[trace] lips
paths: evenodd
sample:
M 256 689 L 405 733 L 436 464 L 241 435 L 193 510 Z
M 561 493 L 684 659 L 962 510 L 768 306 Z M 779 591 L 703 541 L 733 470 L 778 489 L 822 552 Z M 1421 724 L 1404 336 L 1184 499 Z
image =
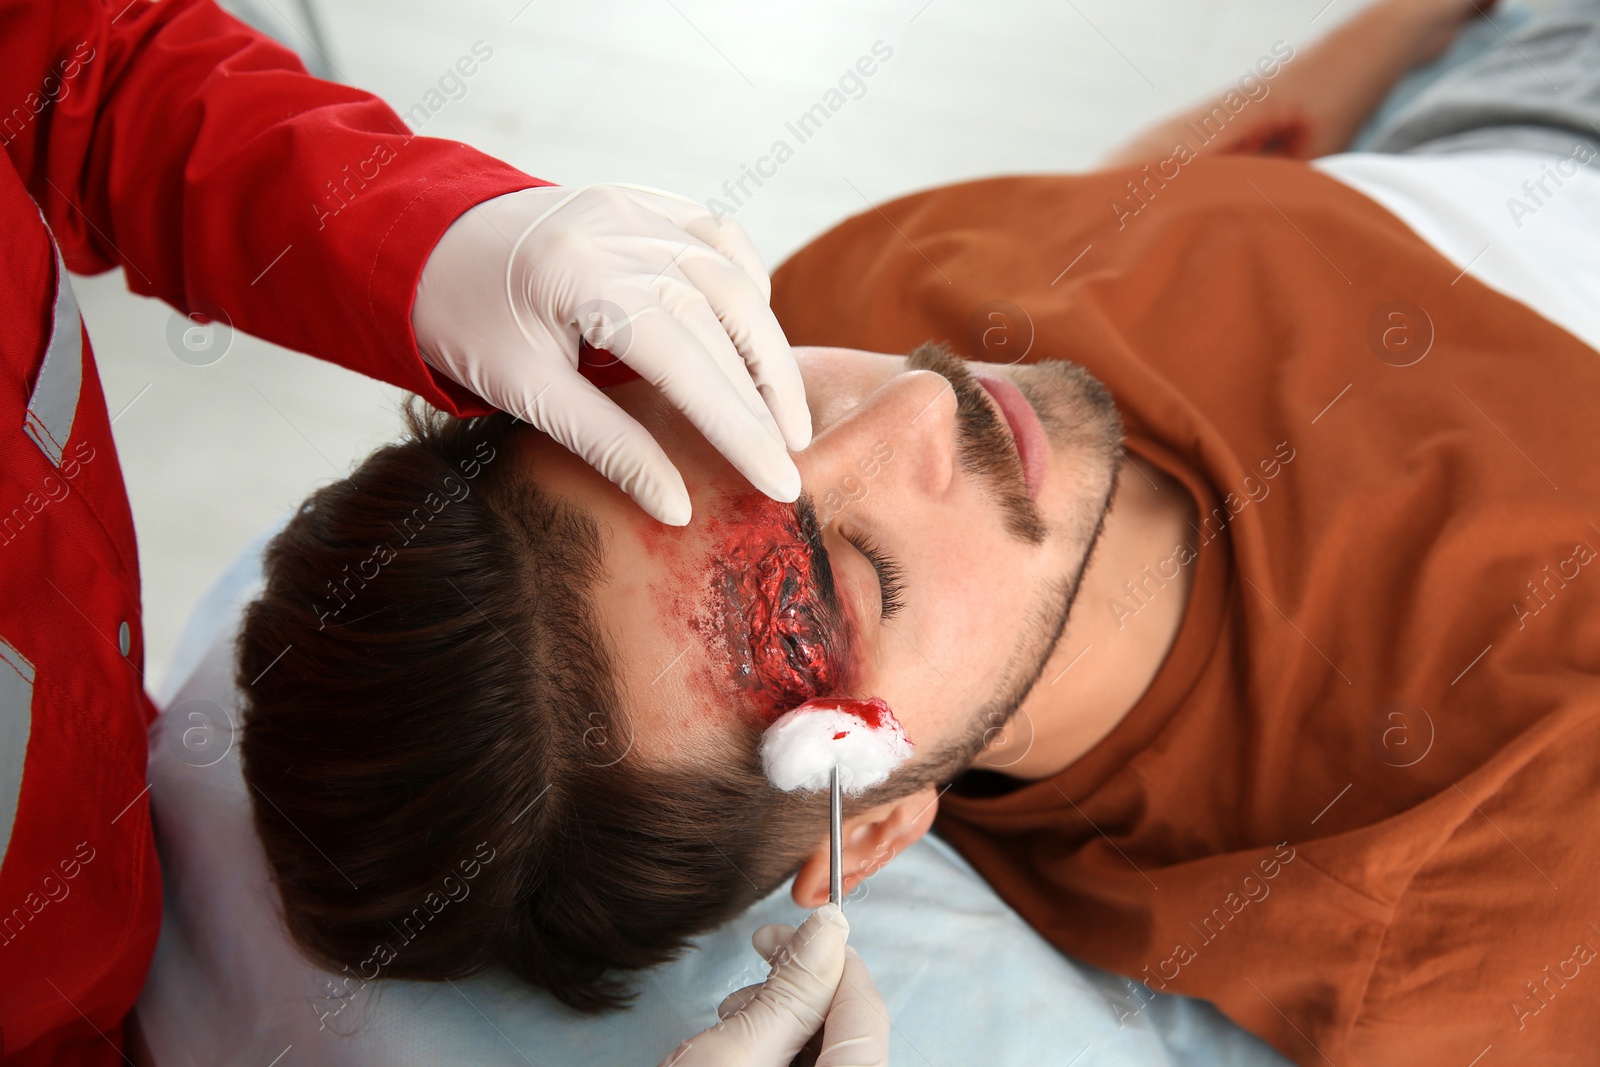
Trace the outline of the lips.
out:
M 1048 455 L 1048 446 L 1042 426 L 1032 406 L 1013 382 L 976 367 L 968 367 L 972 376 L 985 390 L 996 403 L 1009 429 L 1022 466 L 1028 497 L 1037 499 L 1045 477 Z

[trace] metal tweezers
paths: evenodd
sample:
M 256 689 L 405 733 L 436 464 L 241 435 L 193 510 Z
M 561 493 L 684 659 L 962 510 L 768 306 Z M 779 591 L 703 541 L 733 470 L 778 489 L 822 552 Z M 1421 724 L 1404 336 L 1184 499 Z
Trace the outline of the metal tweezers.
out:
M 830 902 L 841 907 L 843 898 L 842 889 L 842 796 L 839 767 L 836 763 L 831 771 L 830 786 Z

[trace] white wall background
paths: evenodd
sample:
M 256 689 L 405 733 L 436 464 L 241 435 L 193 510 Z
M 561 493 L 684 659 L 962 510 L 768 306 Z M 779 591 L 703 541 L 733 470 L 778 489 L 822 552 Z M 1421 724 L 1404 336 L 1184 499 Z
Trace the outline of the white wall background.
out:
M 997 173 L 1083 170 L 1143 125 L 1236 79 L 1279 38 L 1301 46 L 1365 5 L 1361 0 L 836 0 L 801 5 L 791 0 L 530 0 L 316 0 L 331 63 L 342 79 L 373 91 L 404 114 L 480 39 L 494 54 L 423 130 L 470 143 L 538 176 L 563 184 L 626 181 L 671 189 L 703 201 L 756 160 L 880 38 L 894 57 L 736 213 L 772 266 L 841 218 L 915 189 Z M 221 361 L 197 367 L 176 359 L 165 340 L 172 309 L 126 293 L 120 272 L 74 280 L 98 358 L 134 511 L 142 559 L 148 684 L 157 687 L 189 607 L 244 542 L 317 485 L 342 474 L 395 431 L 399 390 L 239 334 Z M 290 0 L 250 0 L 268 18 L 293 22 L 303 17 Z

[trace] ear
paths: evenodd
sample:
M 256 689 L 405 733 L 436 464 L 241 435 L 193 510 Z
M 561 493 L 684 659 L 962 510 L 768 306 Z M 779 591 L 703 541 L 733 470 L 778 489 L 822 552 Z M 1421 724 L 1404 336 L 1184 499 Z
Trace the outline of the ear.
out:
M 848 893 L 907 847 L 922 837 L 933 823 L 938 807 L 938 791 L 930 785 L 909 796 L 888 802 L 846 819 L 843 824 L 843 892 Z M 826 838 L 806 857 L 795 877 L 791 897 L 800 907 L 815 909 L 828 901 L 830 884 L 830 843 Z

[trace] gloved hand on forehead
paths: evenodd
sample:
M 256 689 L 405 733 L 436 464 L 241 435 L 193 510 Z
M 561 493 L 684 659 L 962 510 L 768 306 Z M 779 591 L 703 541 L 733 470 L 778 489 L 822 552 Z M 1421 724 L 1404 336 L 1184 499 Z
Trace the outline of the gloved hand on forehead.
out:
M 592 465 L 660 521 L 678 526 L 689 522 L 691 504 L 681 477 L 652 435 L 579 372 L 580 339 L 608 352 L 657 387 L 756 488 L 785 503 L 798 497 L 801 479 L 787 449 L 802 449 L 811 438 L 811 420 L 794 356 L 769 306 L 770 281 L 751 240 L 732 218 L 719 219 L 686 197 L 634 185 L 608 184 L 574 188 L 552 186 L 522 190 L 489 200 L 470 209 L 447 230 L 425 264 L 411 318 L 420 349 L 428 364 L 485 400 L 541 429 Z
M 773 967 L 766 982 L 741 989 L 727 997 L 718 1008 L 720 1022 L 684 1042 L 662 1062 L 661 1067 L 788 1067 L 793 1061 L 815 1067 L 887 1067 L 890 1025 L 887 1010 L 860 956 L 846 944 L 849 926 L 838 906 L 830 904 L 814 911 L 798 929 L 778 924 L 760 927 L 751 939 L 754 947 Z

